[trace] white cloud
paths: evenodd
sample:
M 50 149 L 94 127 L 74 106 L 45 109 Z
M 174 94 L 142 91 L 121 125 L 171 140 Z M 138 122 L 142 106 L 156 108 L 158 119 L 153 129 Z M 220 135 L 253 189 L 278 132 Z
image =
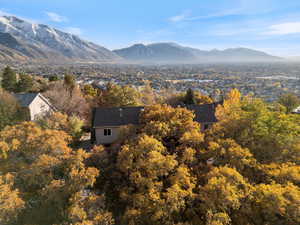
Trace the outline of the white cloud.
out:
M 263 33 L 263 34 L 270 35 L 284 35 L 300 33 L 300 22 L 287 22 L 289 23 L 284 23 L 276 24 L 269 26 L 268 29 L 269 31 Z
M 67 22 L 68 20 L 67 18 L 56 13 L 52 12 L 45 12 L 48 17 L 49 17 L 51 21 L 56 22 Z
M 169 18 L 167 19 L 170 21 L 176 23 L 176 22 L 180 22 L 185 20 L 189 17 L 190 13 L 189 11 L 185 11 L 180 14 Z
M 83 33 L 81 29 L 76 27 L 68 27 L 64 29 L 66 31 L 64 32 L 70 33 L 76 35 L 81 35 Z
M 192 15 L 192 10 L 187 10 L 178 15 L 169 18 L 168 20 L 172 22 L 193 21 L 208 19 L 219 18 L 229 16 L 247 16 L 259 14 L 264 14 L 270 12 L 276 8 L 276 7 L 272 5 L 272 0 L 240 0 L 236 0 L 235 6 L 229 5 L 226 7 L 222 7 L 217 10 L 210 12 L 209 11 L 211 10 L 206 10 L 202 13 L 201 14 L 203 15 Z M 260 7 L 257 6 L 259 5 Z
M 227 16 L 242 15 L 243 13 L 243 12 L 242 8 L 237 8 L 233 9 L 225 10 L 209 14 L 198 16 L 191 16 L 191 11 L 184 11 L 184 12 L 180 14 L 169 18 L 168 20 L 175 23 L 177 22 L 188 21 L 195 21 L 205 19 L 209 19 L 223 17 Z

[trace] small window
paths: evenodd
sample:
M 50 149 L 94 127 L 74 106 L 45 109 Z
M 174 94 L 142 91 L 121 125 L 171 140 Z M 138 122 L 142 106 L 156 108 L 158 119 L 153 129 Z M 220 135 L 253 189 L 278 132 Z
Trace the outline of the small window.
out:
M 204 130 L 205 130 L 209 129 L 210 125 L 208 124 L 204 124 Z
M 112 134 L 112 130 L 110 129 L 104 129 L 104 136 L 111 136 Z

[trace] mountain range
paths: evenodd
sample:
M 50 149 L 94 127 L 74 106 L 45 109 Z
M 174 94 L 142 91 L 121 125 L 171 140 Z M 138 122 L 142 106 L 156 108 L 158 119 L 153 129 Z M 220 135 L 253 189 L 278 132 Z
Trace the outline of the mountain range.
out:
M 147 45 L 141 44 L 136 44 L 130 47 L 111 51 L 108 49 L 88 41 L 83 40 L 75 35 L 64 32 L 46 25 L 32 23 L 13 16 L 2 16 L 0 19 L 0 61 L 24 61 L 63 62 L 96 62 L 100 63 L 104 62 L 137 63 L 191 63 L 214 62 L 242 62 L 277 61 L 281 59 L 263 52 L 245 48 L 235 48 L 223 50 L 217 50 L 205 51 L 194 48 L 186 47 L 173 43 L 156 43 Z
M 127 60 L 131 61 L 149 63 L 190 63 L 213 62 L 258 62 L 277 61 L 281 59 L 281 58 L 259 51 L 246 48 L 232 48 L 223 50 L 219 50 L 215 49 L 210 51 L 199 50 L 199 49 L 181 46 L 175 43 L 156 43 L 147 45 L 141 44 L 136 44 L 130 47 L 117 50 L 114 50 L 115 53 Z
M 103 47 L 87 41 L 82 40 L 78 36 L 61 31 L 42 24 L 36 24 L 28 22 L 13 16 L 2 16 L 0 19 L 0 59 L 5 60 L 13 59 L 22 60 L 35 60 L 56 61 L 60 62 L 65 61 L 89 61 L 108 62 L 120 60 L 120 57 L 109 50 Z

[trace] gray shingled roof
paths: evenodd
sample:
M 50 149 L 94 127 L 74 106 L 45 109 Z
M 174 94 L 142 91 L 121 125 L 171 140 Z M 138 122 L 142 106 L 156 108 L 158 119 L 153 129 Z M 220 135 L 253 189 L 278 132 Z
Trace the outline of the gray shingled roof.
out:
M 139 125 L 139 116 L 144 107 L 115 107 L 113 108 L 98 108 L 94 109 L 93 118 L 93 127 L 104 127 L 130 125 L 128 124 Z M 217 122 L 215 115 L 215 110 L 218 103 L 212 103 L 214 104 L 196 105 L 189 105 L 185 107 L 187 108 L 195 113 L 195 121 L 202 123 L 213 123 Z
M 40 93 L 24 93 L 20 94 L 15 94 L 15 96 L 18 100 L 20 103 L 22 107 L 28 107 L 31 103 L 39 94 Z
M 139 117 L 140 113 L 143 109 L 143 107 L 117 107 L 113 108 L 96 108 L 94 112 L 93 119 L 93 127 L 112 126 L 120 126 L 132 124 L 135 125 L 139 124 Z

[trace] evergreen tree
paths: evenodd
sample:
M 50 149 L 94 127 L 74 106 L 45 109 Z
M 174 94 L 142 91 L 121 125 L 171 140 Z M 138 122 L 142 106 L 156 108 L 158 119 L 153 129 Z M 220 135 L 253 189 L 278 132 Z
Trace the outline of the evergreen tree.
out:
M 50 82 L 58 81 L 59 79 L 60 78 L 56 75 L 52 75 L 54 76 L 50 76 L 49 79 Z
M 16 80 L 16 75 L 15 71 L 14 71 L 8 66 L 4 69 L 3 73 L 2 78 L 3 76 L 2 83 L 2 87 L 6 90 L 12 92 L 16 89 L 17 79 Z
M 33 78 L 30 76 L 25 74 L 21 74 L 20 77 L 20 79 L 17 85 L 17 91 L 20 92 L 27 92 L 31 90 L 33 86 L 34 82 L 33 83 Z
M 186 93 L 184 101 L 184 103 L 189 105 L 194 104 L 196 104 L 196 101 L 194 91 L 190 88 L 189 88 Z

